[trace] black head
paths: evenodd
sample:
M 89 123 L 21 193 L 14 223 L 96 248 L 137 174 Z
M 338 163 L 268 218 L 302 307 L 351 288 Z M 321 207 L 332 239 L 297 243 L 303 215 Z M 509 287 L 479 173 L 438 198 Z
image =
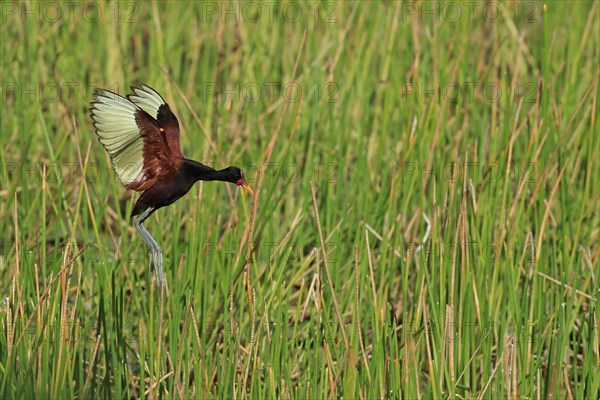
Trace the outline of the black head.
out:
M 245 180 L 243 171 L 239 168 L 234 166 L 230 166 L 220 171 L 223 175 L 224 179 L 223 180 L 230 182 L 242 187 L 252 194 L 254 194 L 252 190 Z

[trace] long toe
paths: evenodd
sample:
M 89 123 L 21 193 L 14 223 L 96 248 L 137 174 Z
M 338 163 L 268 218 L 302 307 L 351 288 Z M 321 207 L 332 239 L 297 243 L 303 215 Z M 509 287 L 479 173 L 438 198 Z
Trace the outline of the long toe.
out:
M 166 279 L 164 275 L 164 272 L 162 262 L 162 252 L 158 251 L 154 253 L 154 268 L 157 280 L 157 282 L 159 286 L 166 285 Z
M 160 285 L 160 277 L 159 270 L 161 267 L 158 262 L 157 254 L 155 250 L 151 250 L 150 261 L 151 267 L 155 274 L 159 285 Z

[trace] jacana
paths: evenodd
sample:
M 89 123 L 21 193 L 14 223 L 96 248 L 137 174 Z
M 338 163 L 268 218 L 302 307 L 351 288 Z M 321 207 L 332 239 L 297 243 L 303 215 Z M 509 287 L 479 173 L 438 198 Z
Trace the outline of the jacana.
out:
M 120 181 L 127 189 L 143 192 L 134 205 L 130 218 L 131 222 L 140 234 L 150 250 L 151 261 L 159 286 L 166 284 L 162 263 L 162 250 L 156 241 L 144 227 L 144 221 L 160 208 L 172 204 L 186 194 L 197 181 L 219 181 L 230 182 L 242 187 L 253 195 L 253 191 L 245 181 L 243 172 L 237 167 L 231 166 L 221 170 L 216 170 L 199 162 L 183 157 L 180 146 L 180 130 L 177 118 L 159 93 L 145 84 L 137 84 L 130 87 L 133 93 L 124 97 L 105 89 L 96 88 L 90 112 L 94 127 L 99 140 L 109 155 L 114 169 Z

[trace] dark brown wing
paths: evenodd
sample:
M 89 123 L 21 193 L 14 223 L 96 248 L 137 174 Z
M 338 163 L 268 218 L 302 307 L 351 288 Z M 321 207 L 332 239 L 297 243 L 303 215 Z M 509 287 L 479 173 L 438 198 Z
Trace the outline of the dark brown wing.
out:
M 150 87 L 144 84 L 138 84 L 131 86 L 133 93 L 127 96 L 129 100 L 142 109 L 158 122 L 159 126 L 163 128 L 170 152 L 175 158 L 183 158 L 180 146 L 180 131 L 178 121 L 176 117 L 171 110 L 169 106 L 159 93 Z
M 169 134 L 168 128 L 172 133 L 174 128 L 167 123 L 167 128 L 163 128 L 159 122 L 142 109 L 135 110 L 135 121 L 138 127 L 144 142 L 143 151 L 143 162 L 142 173 L 137 180 L 127 185 L 127 189 L 142 191 L 152 187 L 157 180 L 167 177 L 176 173 L 183 159 L 178 147 L 176 153 L 172 149 L 174 144 L 169 144 L 168 134 Z
M 180 131 L 178 121 L 176 117 L 172 112 L 168 104 L 164 103 L 159 107 L 157 115 L 157 121 L 160 127 L 164 129 L 164 134 L 169 148 L 174 157 L 183 159 L 183 156 L 181 152 L 180 141 Z

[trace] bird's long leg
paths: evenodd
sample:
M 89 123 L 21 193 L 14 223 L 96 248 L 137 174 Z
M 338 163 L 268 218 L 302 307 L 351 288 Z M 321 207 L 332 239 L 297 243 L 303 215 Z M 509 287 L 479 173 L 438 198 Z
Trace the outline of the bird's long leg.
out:
M 162 263 L 162 251 L 159 245 L 149 233 L 144 226 L 142 221 L 138 224 L 136 224 L 136 229 L 139 231 L 150 250 L 151 254 L 151 262 L 156 274 L 157 280 L 159 286 L 166 283 Z
M 149 249 L 151 254 L 151 262 L 156 273 L 157 281 L 159 286 L 166 285 L 166 280 L 162 265 L 162 251 L 156 240 L 152 237 L 143 224 L 144 220 L 149 216 L 153 209 L 148 209 L 142 213 L 133 217 L 132 220 L 133 224 L 142 237 Z

